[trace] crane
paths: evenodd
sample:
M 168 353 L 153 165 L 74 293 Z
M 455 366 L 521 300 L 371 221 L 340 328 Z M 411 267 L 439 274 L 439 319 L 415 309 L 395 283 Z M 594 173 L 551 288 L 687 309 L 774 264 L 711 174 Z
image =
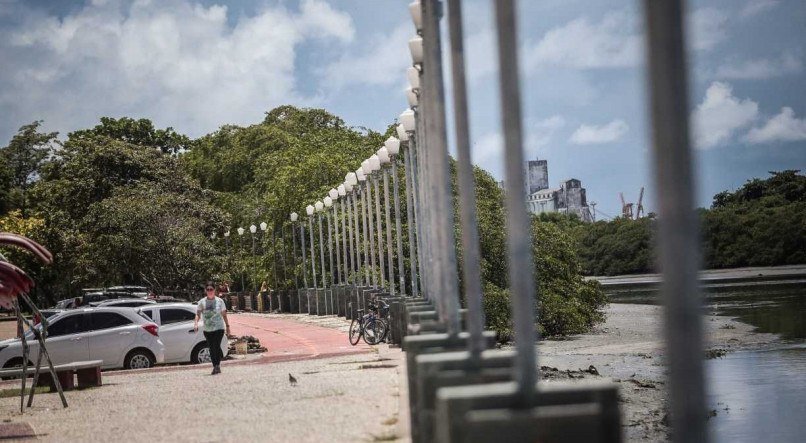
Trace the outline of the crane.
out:
M 633 208 L 634 204 L 632 203 L 626 203 L 624 197 L 623 192 L 620 192 L 619 194 L 622 206 L 622 216 L 623 218 L 632 219 L 633 217 Z
M 635 217 L 636 220 L 640 218 L 644 212 L 644 207 L 643 209 L 642 201 L 644 193 L 644 187 L 641 187 L 638 201 L 636 210 Z

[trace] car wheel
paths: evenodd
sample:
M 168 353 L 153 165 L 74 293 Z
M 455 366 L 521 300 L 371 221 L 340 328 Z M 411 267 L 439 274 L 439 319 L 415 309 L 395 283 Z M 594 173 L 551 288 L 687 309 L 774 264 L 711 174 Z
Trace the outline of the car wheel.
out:
M 130 352 L 126 357 L 124 363 L 124 369 L 144 369 L 153 367 L 155 363 L 155 360 L 151 353 L 142 349 L 137 349 Z
M 206 342 L 201 342 L 195 346 L 191 354 L 191 362 L 196 364 L 199 363 L 210 363 L 211 361 L 210 348 Z
M 23 359 L 20 357 L 16 357 L 7 361 L 3 368 L 5 369 L 22 368 Z M 9 380 L 18 379 L 21 377 L 15 376 L 11 376 L 9 377 L 2 377 L 1 380 Z M 30 368 L 34 366 L 29 360 L 28 367 Z

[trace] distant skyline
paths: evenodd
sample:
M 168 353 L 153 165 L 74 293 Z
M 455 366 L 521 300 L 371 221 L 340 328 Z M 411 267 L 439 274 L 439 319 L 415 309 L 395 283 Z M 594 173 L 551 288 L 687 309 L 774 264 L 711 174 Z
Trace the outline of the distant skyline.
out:
M 20 126 L 41 119 L 47 131 L 59 131 L 62 138 L 72 130 L 94 126 L 102 116 L 149 118 L 159 127 L 170 127 L 195 138 L 227 124 L 248 125 L 261 121 L 266 111 L 283 104 L 325 108 L 353 126 L 383 131 L 405 107 L 405 69 L 410 62 L 406 41 L 414 35 L 406 1 L 322 0 L 286 1 L 94 0 L 90 1 L 0 0 L 0 115 L 0 146 L 6 145 Z M 656 211 L 649 161 L 641 2 L 617 0 L 518 1 L 526 158 L 549 160 L 549 186 L 555 189 L 564 178 L 579 178 L 587 189 L 589 201 L 597 201 L 597 212 L 613 216 L 620 214 L 619 191 L 633 202 L 644 185 L 646 212 Z M 752 177 L 765 177 L 770 170 L 806 169 L 806 48 L 806 7 L 802 0 L 697 0 L 688 2 L 692 135 L 697 162 L 698 206 L 708 206 L 714 193 L 737 188 Z M 464 1 L 471 116 L 471 139 L 474 162 L 502 181 L 503 173 L 497 90 L 497 66 L 490 0 Z

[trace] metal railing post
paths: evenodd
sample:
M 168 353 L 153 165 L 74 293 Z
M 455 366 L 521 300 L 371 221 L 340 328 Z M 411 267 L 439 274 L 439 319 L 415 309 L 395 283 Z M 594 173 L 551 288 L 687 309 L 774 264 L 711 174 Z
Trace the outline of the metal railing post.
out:
M 391 155 L 392 171 L 392 177 L 393 195 L 395 211 L 395 228 L 398 263 L 399 291 L 401 295 L 406 293 L 404 264 L 403 255 L 402 230 L 400 208 L 399 187 L 398 180 L 397 159 L 397 155 Z
M 363 264 L 364 272 L 367 286 L 374 286 L 374 281 L 371 275 L 370 264 L 369 244 L 368 240 L 371 239 L 371 235 L 368 229 L 368 222 L 367 201 L 366 188 L 364 189 L 360 189 L 361 193 L 361 202 L 363 221 L 363 244 L 364 257 Z M 363 181 L 359 181 L 359 188 L 361 187 Z M 363 182 L 366 185 L 366 178 Z
M 453 102 L 457 151 L 457 179 L 458 183 L 461 230 L 461 240 L 463 255 L 463 276 L 464 292 L 468 310 L 468 330 L 470 334 L 469 350 L 476 359 L 486 347 L 483 336 L 484 324 L 484 316 L 482 302 L 480 251 L 476 211 L 474 170 L 471 159 L 464 59 L 461 0 L 448 0 L 448 19 L 451 53 L 451 64 L 453 91 Z
M 313 280 L 313 287 L 316 288 L 318 287 L 317 281 L 315 261 L 314 242 L 313 219 L 313 215 L 308 215 L 309 227 L 310 244 L 311 264 L 311 269 Z
M 341 262 L 341 249 L 339 243 L 339 223 L 338 210 L 339 202 L 334 200 L 331 214 L 333 222 L 334 238 L 334 245 L 336 260 L 336 267 L 332 271 L 333 274 L 338 276 L 338 278 L 334 277 L 333 282 L 335 284 L 339 284 L 343 282 L 343 278 Z
M 669 393 L 673 441 L 680 442 L 707 442 L 706 420 L 701 304 L 698 277 L 700 258 L 697 214 L 694 209 L 694 175 L 689 133 L 689 110 L 686 67 L 683 0 L 645 0 L 644 5 L 648 37 L 648 80 L 652 121 L 652 155 L 659 208 L 657 245 L 660 268 L 663 276 L 661 291 L 664 304 L 664 328 L 669 370 Z
M 519 67 L 517 53 L 516 13 L 514 0 L 497 0 L 495 4 L 496 28 L 499 59 L 500 91 L 500 101 L 502 109 L 502 124 L 504 143 L 508 255 L 509 261 L 509 281 L 512 297 L 512 309 L 517 353 L 515 373 L 521 399 L 526 404 L 532 404 L 537 380 L 536 332 L 535 327 L 536 315 L 535 300 L 537 280 L 531 249 L 531 232 L 530 219 L 525 206 L 525 191 L 523 174 L 522 121 L 520 100 Z M 527 278 L 535 274 L 535 279 Z
M 377 228 L 376 233 L 377 233 L 378 247 L 378 267 L 379 285 L 381 288 L 385 287 L 386 279 L 384 271 L 385 267 L 384 252 L 384 241 L 383 236 L 384 232 L 382 224 L 381 209 L 381 194 L 378 176 L 378 172 L 372 172 L 372 183 L 374 187 L 375 197 L 375 212 Z
M 320 254 L 321 274 L 321 280 L 323 289 L 327 287 L 327 278 L 325 266 L 324 253 L 324 246 L 323 233 L 322 218 L 321 211 L 317 211 L 317 215 L 319 238 L 319 250 Z
M 327 222 L 327 238 L 329 262 L 330 280 L 330 285 L 331 287 L 336 283 L 335 272 L 334 273 L 333 246 L 332 223 L 331 221 L 329 208 L 325 207 L 323 210 L 325 218 Z
M 439 25 L 440 15 L 440 4 L 438 0 L 423 0 L 423 91 L 421 95 L 426 106 L 425 132 L 428 136 L 427 156 L 428 166 L 427 177 L 429 212 L 428 223 L 431 234 L 429 249 L 434 261 L 433 272 L 435 286 L 429 290 L 435 291 L 442 308 L 439 313 L 440 320 L 446 325 L 448 333 L 452 335 L 458 334 L 460 327 L 458 308 L 459 304 L 458 280 L 453 221 L 453 209 L 448 156 L 444 91 Z
M 394 262 L 392 248 L 392 233 L 391 212 L 389 194 L 389 168 L 384 168 L 383 173 L 384 205 L 386 232 L 386 244 L 387 254 L 389 290 L 391 295 L 395 295 Z
M 404 163 L 406 184 L 407 212 L 407 222 L 409 246 L 410 265 L 411 291 L 412 296 L 417 297 L 420 295 L 418 278 L 419 270 L 418 242 L 416 230 L 417 226 L 416 219 L 415 186 L 413 173 L 414 163 L 412 159 L 412 148 L 414 144 L 414 134 L 410 134 L 404 154 Z

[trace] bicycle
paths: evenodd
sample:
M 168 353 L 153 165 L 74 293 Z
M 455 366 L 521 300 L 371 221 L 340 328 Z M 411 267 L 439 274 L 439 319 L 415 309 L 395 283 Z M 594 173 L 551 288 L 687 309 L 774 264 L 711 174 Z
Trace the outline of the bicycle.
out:
M 387 324 L 382 318 L 377 315 L 378 307 L 370 303 L 368 306 L 370 313 L 363 314 L 364 310 L 360 309 L 356 310 L 358 317 L 352 319 L 348 334 L 349 342 L 355 347 L 362 337 L 367 344 L 371 345 L 375 345 L 379 343 L 385 338 L 388 328 Z

